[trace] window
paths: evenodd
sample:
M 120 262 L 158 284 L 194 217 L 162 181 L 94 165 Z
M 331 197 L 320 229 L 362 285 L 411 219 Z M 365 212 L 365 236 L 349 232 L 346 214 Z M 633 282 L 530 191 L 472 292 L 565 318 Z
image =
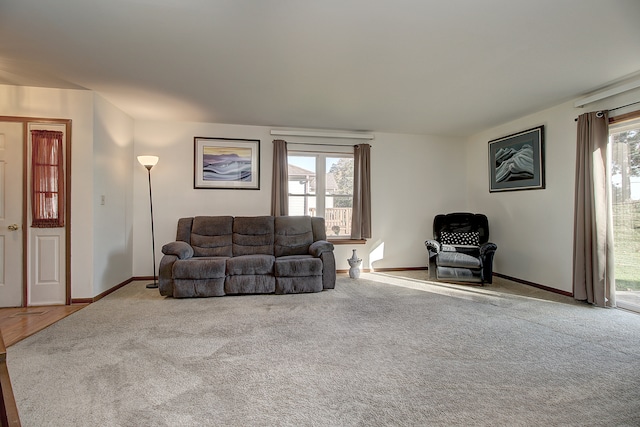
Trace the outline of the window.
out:
M 616 295 L 617 305 L 626 309 L 640 310 L 640 120 L 633 120 L 610 126 L 611 173 L 613 222 L 614 228 L 614 244 Z
M 64 227 L 64 182 L 63 159 L 63 132 L 42 130 L 32 130 L 32 223 L 32 227 L 41 228 Z
M 354 166 L 353 155 L 344 153 L 299 152 L 289 151 L 288 159 L 289 215 L 303 215 L 316 216 L 325 218 L 327 238 L 349 238 L 351 234 L 351 226 L 353 199 L 353 186 Z

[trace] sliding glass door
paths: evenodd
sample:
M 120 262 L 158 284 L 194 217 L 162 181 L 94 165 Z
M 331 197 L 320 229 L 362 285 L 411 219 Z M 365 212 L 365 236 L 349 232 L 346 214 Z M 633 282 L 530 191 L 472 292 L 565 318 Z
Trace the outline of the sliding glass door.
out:
M 640 118 L 610 126 L 611 171 L 612 203 L 614 230 L 616 296 L 617 306 L 640 312 Z

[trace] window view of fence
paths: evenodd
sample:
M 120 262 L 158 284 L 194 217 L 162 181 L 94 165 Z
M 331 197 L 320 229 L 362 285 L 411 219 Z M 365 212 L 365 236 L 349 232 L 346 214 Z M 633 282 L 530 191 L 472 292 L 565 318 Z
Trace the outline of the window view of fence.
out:
M 324 217 L 327 237 L 350 237 L 353 200 L 353 156 L 322 153 L 297 153 L 288 155 L 289 213 L 291 215 L 304 215 Z
M 346 208 L 325 208 L 325 213 L 324 215 L 326 228 L 328 237 L 350 236 L 351 232 L 352 207 Z M 310 211 L 310 216 L 316 216 L 316 211 L 313 207 Z
M 620 126 L 612 127 L 610 133 L 611 163 L 612 204 L 614 228 L 614 239 L 616 294 L 618 305 L 632 304 L 640 310 L 640 120 Z

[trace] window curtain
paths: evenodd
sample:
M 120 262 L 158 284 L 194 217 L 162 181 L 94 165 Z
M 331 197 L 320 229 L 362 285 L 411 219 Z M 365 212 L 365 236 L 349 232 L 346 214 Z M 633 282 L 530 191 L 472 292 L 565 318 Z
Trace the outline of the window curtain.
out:
M 371 237 L 371 197 L 370 174 L 370 144 L 359 144 L 354 147 L 354 165 L 353 204 L 351 234 L 351 239 L 363 239 Z
M 32 227 L 43 228 L 64 227 L 64 181 L 63 158 L 63 133 L 59 131 L 31 130 L 32 150 L 31 162 L 32 180 Z
M 591 112 L 579 116 L 577 122 L 576 190 L 575 196 L 574 229 L 573 283 L 574 298 L 600 306 L 615 307 L 615 295 L 612 212 L 611 208 L 607 150 L 608 142 L 608 112 Z
M 273 140 L 273 169 L 272 188 L 271 211 L 271 215 L 276 216 L 288 216 L 288 160 L 287 143 L 283 140 Z

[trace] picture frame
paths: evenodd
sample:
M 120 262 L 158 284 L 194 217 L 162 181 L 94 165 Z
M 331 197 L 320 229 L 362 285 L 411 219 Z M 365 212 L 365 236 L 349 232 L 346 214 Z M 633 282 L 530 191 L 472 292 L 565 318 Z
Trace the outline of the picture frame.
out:
M 544 152 L 544 124 L 537 127 L 489 141 L 489 164 L 490 192 L 496 192 L 539 189 L 545 189 Z
M 200 137 L 194 137 L 194 189 L 239 189 L 260 190 L 260 140 L 252 139 L 243 139 Z

